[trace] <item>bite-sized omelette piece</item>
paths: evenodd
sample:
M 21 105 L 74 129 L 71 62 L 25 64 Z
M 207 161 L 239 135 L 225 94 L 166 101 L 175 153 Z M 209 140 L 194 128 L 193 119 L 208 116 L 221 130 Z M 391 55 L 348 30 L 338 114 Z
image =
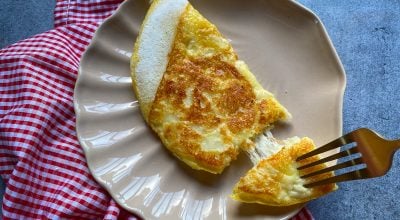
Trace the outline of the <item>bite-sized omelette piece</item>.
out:
M 233 190 L 232 198 L 238 201 L 249 203 L 257 203 L 272 206 L 288 206 L 309 201 L 322 196 L 337 189 L 337 184 L 329 184 L 311 188 L 307 188 L 303 186 L 307 182 L 299 176 L 325 168 L 325 164 L 317 165 L 298 172 L 297 167 L 298 167 L 320 159 L 316 156 L 297 162 L 295 159 L 307 152 L 311 151 L 316 148 L 313 142 L 310 138 L 305 138 L 299 139 L 293 138 L 290 140 L 284 141 L 281 150 L 264 159 L 257 159 L 259 156 L 250 156 L 256 165 L 250 170 L 239 181 L 235 186 Z M 329 172 L 308 178 L 306 180 L 312 182 L 334 176 L 334 172 Z M 264 149 L 255 149 L 250 154 L 259 154 Z M 278 145 L 275 141 L 275 145 Z
M 253 145 L 254 138 L 273 123 L 279 120 L 285 120 L 289 118 L 289 114 L 286 110 L 274 97 L 271 93 L 262 88 L 244 62 L 239 60 L 228 40 L 224 38 L 214 25 L 206 19 L 185 0 L 155 0 L 152 4 L 146 17 L 135 46 L 131 62 L 133 84 L 145 120 L 158 135 L 163 143 L 174 155 L 193 168 L 214 173 L 221 173 L 237 156 L 241 148 L 245 149 Z

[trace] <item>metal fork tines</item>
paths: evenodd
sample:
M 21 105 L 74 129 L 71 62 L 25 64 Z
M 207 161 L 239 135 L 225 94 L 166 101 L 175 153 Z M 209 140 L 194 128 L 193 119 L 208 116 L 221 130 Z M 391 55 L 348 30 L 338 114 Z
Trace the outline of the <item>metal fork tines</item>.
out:
M 346 168 L 352 168 L 356 170 L 335 176 L 309 183 L 303 185 L 306 187 L 312 187 L 326 184 L 366 178 L 378 177 L 384 175 L 390 169 L 395 151 L 400 148 L 400 140 L 393 141 L 385 139 L 373 131 L 365 128 L 361 128 L 332 141 L 329 143 L 303 155 L 296 159 L 300 161 L 325 152 L 344 146 L 344 145 L 355 144 L 355 146 L 324 158 L 299 167 L 298 170 L 304 170 L 311 167 L 334 160 L 348 157 L 352 157 L 352 159 L 343 162 L 332 166 L 303 175 L 302 178 L 306 179 L 313 176 L 333 171 L 337 171 Z

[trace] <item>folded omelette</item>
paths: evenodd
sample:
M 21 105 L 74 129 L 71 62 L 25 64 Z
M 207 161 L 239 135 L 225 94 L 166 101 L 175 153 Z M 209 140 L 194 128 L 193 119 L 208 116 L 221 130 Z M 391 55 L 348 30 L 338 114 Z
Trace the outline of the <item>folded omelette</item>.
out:
M 237 156 L 241 148 L 246 148 L 253 145 L 253 139 L 274 122 L 287 119 L 289 115 L 285 108 L 277 101 L 271 93 L 263 89 L 243 61 L 239 60 L 228 40 L 222 36 L 215 26 L 206 19 L 185 0 L 159 0 L 153 2 L 143 24 L 142 29 L 136 42 L 131 62 L 133 85 L 140 104 L 143 115 L 146 121 L 157 134 L 165 146 L 178 158 L 194 169 L 204 170 L 213 173 L 221 173 Z
M 288 120 L 291 114 L 278 102 L 274 96 L 260 85 L 245 63 L 239 60 L 230 43 L 217 29 L 214 25 L 205 18 L 186 0 L 154 0 L 146 16 L 134 47 L 134 51 L 131 60 L 131 72 L 134 90 L 139 102 L 144 119 L 159 137 L 165 147 L 177 157 L 192 168 L 218 174 L 233 161 L 242 150 L 249 152 L 254 151 L 257 145 L 255 141 L 265 130 L 270 129 L 274 122 Z M 240 200 L 242 194 L 237 194 L 236 199 Z

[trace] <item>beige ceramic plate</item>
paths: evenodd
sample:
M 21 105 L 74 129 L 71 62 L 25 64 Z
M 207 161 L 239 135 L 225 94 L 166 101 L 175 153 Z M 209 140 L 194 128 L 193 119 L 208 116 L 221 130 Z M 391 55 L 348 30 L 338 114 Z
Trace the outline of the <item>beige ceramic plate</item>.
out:
M 243 153 L 222 175 L 213 175 L 191 169 L 174 158 L 164 147 L 143 121 L 131 84 L 129 61 L 134 42 L 148 6 L 147 1 L 141 0 L 126 0 L 112 17 L 102 24 L 82 59 L 74 96 L 78 137 L 85 153 L 89 167 L 94 177 L 112 196 L 121 206 L 146 218 L 182 219 L 275 219 L 288 218 L 297 212 L 300 206 L 294 207 L 275 208 L 252 204 L 241 204 L 230 199 L 229 195 L 234 184 L 252 165 Z M 342 100 L 345 83 L 345 76 L 341 64 L 322 24 L 314 14 L 293 1 L 263 0 L 248 1 L 236 0 L 200 0 L 191 2 L 203 15 L 213 22 L 226 37 L 230 39 L 240 58 L 248 63 L 252 71 L 264 87 L 275 94 L 294 116 L 290 125 L 278 126 L 274 131 L 274 135 L 283 138 L 294 136 L 308 136 L 314 139 L 317 144 L 322 144 L 340 135 L 342 122 L 341 116 Z

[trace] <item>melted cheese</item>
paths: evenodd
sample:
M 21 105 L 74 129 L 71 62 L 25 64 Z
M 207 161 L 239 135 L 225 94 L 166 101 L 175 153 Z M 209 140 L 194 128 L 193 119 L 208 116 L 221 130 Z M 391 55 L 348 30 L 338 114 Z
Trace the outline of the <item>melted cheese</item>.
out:
M 329 184 L 311 188 L 304 187 L 306 181 L 299 176 L 327 167 L 323 164 L 321 164 L 298 172 L 297 167 L 320 159 L 316 156 L 296 163 L 296 158 L 301 155 L 316 148 L 311 139 L 307 138 L 298 139 L 294 138 L 278 143 L 278 141 L 267 135 L 267 137 L 258 140 L 268 140 L 264 144 L 269 146 L 280 145 L 272 148 L 279 149 L 277 153 L 271 152 L 272 153 L 265 152 L 260 154 L 255 151 L 250 151 L 249 154 L 258 154 L 252 156 L 255 166 L 250 170 L 239 181 L 235 186 L 233 191 L 232 198 L 239 201 L 251 203 L 258 203 L 273 206 L 287 206 L 308 201 L 319 197 L 327 193 L 337 189 L 336 184 Z M 327 173 L 308 178 L 308 181 L 312 182 L 334 176 L 332 171 Z M 265 148 L 259 144 L 256 148 Z M 263 149 L 258 149 L 258 152 L 263 152 Z

